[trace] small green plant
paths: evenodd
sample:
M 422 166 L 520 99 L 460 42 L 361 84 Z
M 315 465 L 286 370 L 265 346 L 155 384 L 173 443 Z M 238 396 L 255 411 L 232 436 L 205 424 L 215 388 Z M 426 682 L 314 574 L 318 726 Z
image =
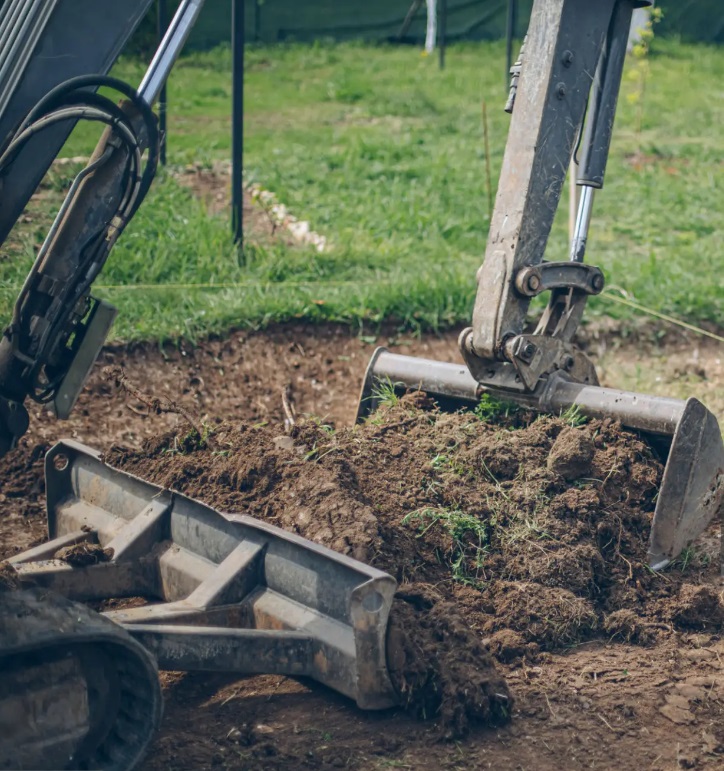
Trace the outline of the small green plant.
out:
M 485 392 L 481 397 L 474 411 L 476 416 L 481 420 L 485 422 L 492 422 L 496 420 L 509 418 L 521 410 L 520 406 L 512 402 L 499 399 Z
M 442 473 L 447 472 L 452 473 L 458 476 L 463 477 L 467 475 L 468 471 L 463 464 L 456 460 L 454 455 L 446 453 L 438 453 L 430 460 L 430 465 L 433 470 Z M 454 447 L 449 449 L 454 451 Z
M 319 429 L 328 434 L 335 434 L 335 429 L 333 425 L 325 423 L 323 419 L 313 415 L 306 415 L 306 420 L 307 420 L 317 426 Z
M 214 429 L 212 425 L 204 421 L 201 425 L 200 432 L 194 425 L 182 436 L 178 435 L 174 436 L 172 445 L 162 450 L 161 454 L 174 455 L 176 454 L 183 455 L 208 447 L 209 439 L 214 435 Z
M 683 573 L 691 569 L 704 569 L 711 563 L 711 556 L 692 545 L 684 549 L 675 560 L 670 563 L 669 568 L 675 570 L 679 570 Z
M 396 390 L 396 383 L 393 383 L 390 378 L 385 378 L 377 383 L 369 398 L 380 407 L 383 406 L 390 408 L 396 406 L 399 402 L 400 398 Z
M 638 29 L 639 39 L 633 46 L 632 51 L 633 64 L 628 71 L 627 78 L 632 83 L 632 88 L 627 98 L 629 102 L 636 107 L 636 132 L 639 142 L 643 126 L 644 104 L 644 99 L 647 81 L 650 74 L 649 54 L 654 35 L 654 27 L 663 17 L 663 12 L 661 8 L 653 8 L 650 12 L 646 23 L 643 28 Z
M 451 540 L 451 545 L 447 552 L 439 557 L 450 565 L 454 580 L 467 585 L 479 585 L 479 574 L 483 568 L 489 545 L 489 533 L 485 522 L 477 517 L 457 509 L 425 507 L 407 514 L 401 522 L 406 525 L 416 526 L 418 531 L 417 538 L 423 538 L 432 528 L 441 527 Z
M 572 427 L 576 427 L 585 424 L 589 419 L 581 411 L 579 405 L 574 404 L 561 413 L 560 417 L 568 424 Z

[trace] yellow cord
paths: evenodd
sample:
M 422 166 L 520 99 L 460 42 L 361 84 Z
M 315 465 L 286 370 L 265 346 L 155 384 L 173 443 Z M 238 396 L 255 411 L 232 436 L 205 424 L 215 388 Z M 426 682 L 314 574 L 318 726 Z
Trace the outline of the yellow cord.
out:
M 349 280 L 345 281 L 326 281 L 321 284 L 317 281 L 290 281 L 286 280 L 282 282 L 270 282 L 264 283 L 256 281 L 228 283 L 194 283 L 184 284 L 172 283 L 150 284 L 98 285 L 94 285 L 94 289 L 119 290 L 172 290 L 195 289 L 223 289 L 257 287 L 267 288 L 276 287 L 280 288 L 300 286 L 311 286 L 316 287 L 356 285 L 361 286 L 371 286 L 377 282 L 362 282 Z
M 709 337 L 720 342 L 724 343 L 724 337 L 676 318 L 649 308 L 624 296 L 618 296 L 610 292 L 614 291 L 618 291 L 625 295 L 624 290 L 618 289 L 610 288 L 599 295 L 604 298 L 625 305 L 643 313 L 650 315 L 703 336 Z
M 252 281 L 227 283 L 147 284 L 95 285 L 97 289 L 130 291 L 149 291 L 166 290 L 170 291 L 202 289 L 226 289 L 256 287 L 269 289 L 273 287 L 280 288 L 308 286 L 323 290 L 326 286 L 372 286 L 378 282 L 342 281 L 326 281 L 322 284 L 311 281 L 292 281 L 261 283 Z M 617 287 L 609 287 L 599 296 L 603 298 L 626 306 L 671 324 L 688 330 L 699 335 L 708 337 L 724 344 L 724 337 L 679 319 L 652 309 L 628 298 L 624 289 Z M 618 292 L 621 296 L 611 293 Z

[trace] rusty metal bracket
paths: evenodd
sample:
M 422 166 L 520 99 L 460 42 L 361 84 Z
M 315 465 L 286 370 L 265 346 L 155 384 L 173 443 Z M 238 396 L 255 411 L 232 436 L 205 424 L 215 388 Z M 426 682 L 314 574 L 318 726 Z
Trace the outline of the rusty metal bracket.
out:
M 242 514 L 223 514 L 193 499 L 149 483 L 105 464 L 98 453 L 72 440 L 56 444 L 45 457 L 49 537 L 53 540 L 11 559 L 21 578 L 80 601 L 139 596 L 149 599 L 150 605 L 108 611 L 103 615 L 123 626 L 156 656 L 161 669 L 227 671 L 308 676 L 352 698 L 363 709 L 387 708 L 400 702 L 386 671 L 386 626 L 397 584 L 390 575 L 302 538 Z M 81 541 L 96 542 L 114 555 L 109 560 L 77 568 L 53 557 L 61 547 Z
M 600 294 L 605 285 L 603 273 L 599 268 L 588 264 L 576 262 L 544 262 L 538 265 L 524 268 L 516 274 L 515 283 L 517 290 L 522 294 L 529 297 L 534 297 L 545 291 L 556 289 L 576 289 L 591 295 Z

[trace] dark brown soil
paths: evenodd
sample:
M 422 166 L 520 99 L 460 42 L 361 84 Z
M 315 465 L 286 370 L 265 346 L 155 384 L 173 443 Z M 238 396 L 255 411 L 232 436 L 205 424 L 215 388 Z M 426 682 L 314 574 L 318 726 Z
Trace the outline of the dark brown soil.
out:
M 387 643 L 390 675 L 406 709 L 421 719 L 438 719 L 444 738 L 457 738 L 466 735 L 473 723 L 493 725 L 507 722 L 512 714 L 513 700 L 504 678 L 498 673 L 490 653 L 460 615 L 459 608 L 429 586 L 410 584 L 398 591 L 388 624 Z
M 574 768 L 720 768 L 724 759 L 724 668 L 717 530 L 712 530 L 682 566 L 655 577 L 644 566 L 645 543 L 661 465 L 636 437 L 608 424 L 567 425 L 558 420 L 519 418 L 514 432 L 468 415 L 441 415 L 407 399 L 357 431 L 330 432 L 302 419 L 290 436 L 285 433 L 281 393 L 290 387 L 297 415 L 316 414 L 339 427 L 350 423 L 364 366 L 374 346 L 338 328 L 285 327 L 263 335 L 240 333 L 193 348 L 109 350 L 100 366 L 119 365 L 143 393 L 180 403 L 199 422 L 213 427 L 212 449 L 198 448 L 184 419 L 172 414 L 148 414 L 147 406 L 120 392 L 96 371 L 72 421 L 59 425 L 37 408 L 28 437 L 0 466 L 0 557 L 44 538 L 42 454 L 60 436 L 71 436 L 103 450 L 116 462 L 183 489 L 224 509 L 252 513 L 391 571 L 409 594 L 435 592 L 428 631 L 446 638 L 427 670 L 417 654 L 399 682 L 437 682 L 428 712 L 462 715 L 467 738 L 446 743 L 439 720 L 420 721 L 403 709 L 366 714 L 327 688 L 286 678 L 163 673 L 166 717 L 144 768 L 316 769 L 455 768 L 547 769 Z M 442 339 L 397 340 L 396 351 L 457 361 L 453 334 Z M 479 673 L 461 712 L 439 672 L 453 671 L 458 658 L 467 677 L 472 656 Z M 576 469 L 548 458 L 560 438 L 556 454 L 568 441 L 594 445 L 591 461 Z M 513 703 L 510 723 L 481 729 L 502 702 L 496 695 L 504 676 Z M 486 536 L 474 531 L 451 532 L 444 514 L 459 511 L 486 524 Z M 453 656 L 460 615 L 475 634 L 457 643 L 458 657 Z M 497 660 L 497 675 L 488 667 L 487 647 Z
M 55 553 L 54 558 L 65 562 L 73 567 L 83 567 L 108 561 L 113 558 L 113 549 L 104 548 L 98 543 L 80 542 L 63 548 L 59 550 Z
M 17 577 L 17 573 L 14 567 L 9 562 L 0 562 L 0 591 L 14 590 L 20 587 L 20 582 Z
M 296 426 L 289 437 L 268 426 L 220 424 L 205 444 L 188 435 L 169 434 L 149 441 L 140 452 L 114 447 L 106 456 L 108 463 L 232 513 L 247 513 L 390 572 L 402 586 L 409 582 L 434 584 L 445 600 L 457 603 L 484 637 L 508 630 L 517 633 L 531 650 L 555 650 L 605 634 L 607 615 L 629 609 L 646 623 L 680 622 L 693 626 L 704 617 L 719 625 L 722 610 L 718 598 L 708 587 L 691 593 L 680 580 L 658 576 L 648 569 L 646 555 L 651 520 L 663 468 L 659 458 L 637 435 L 608 420 L 570 427 L 564 419 L 519 413 L 512 429 L 507 420 L 481 420 L 471 413 L 443 414 L 413 394 L 379 411 L 364 426 L 334 431 L 311 420 Z

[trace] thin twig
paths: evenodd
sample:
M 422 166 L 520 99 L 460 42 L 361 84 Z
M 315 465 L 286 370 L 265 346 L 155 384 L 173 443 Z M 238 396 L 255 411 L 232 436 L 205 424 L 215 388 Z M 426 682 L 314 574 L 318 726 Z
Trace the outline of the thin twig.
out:
M 295 419 L 296 416 L 293 404 L 293 398 L 290 384 L 289 383 L 283 387 L 281 395 L 283 410 L 285 415 L 284 424 L 286 432 L 290 433 L 296 422 Z
M 201 439 L 202 433 L 195 421 L 184 407 L 177 403 L 164 397 L 152 397 L 141 391 L 130 382 L 120 366 L 105 367 L 102 372 L 104 379 L 114 382 L 117 388 L 127 393 L 148 407 L 149 413 L 160 414 L 166 413 L 178 415 L 184 419 L 198 435 Z
M 552 717 L 556 718 L 556 712 L 552 709 L 547 693 L 544 692 L 544 697 L 546 701 L 549 711 Z

